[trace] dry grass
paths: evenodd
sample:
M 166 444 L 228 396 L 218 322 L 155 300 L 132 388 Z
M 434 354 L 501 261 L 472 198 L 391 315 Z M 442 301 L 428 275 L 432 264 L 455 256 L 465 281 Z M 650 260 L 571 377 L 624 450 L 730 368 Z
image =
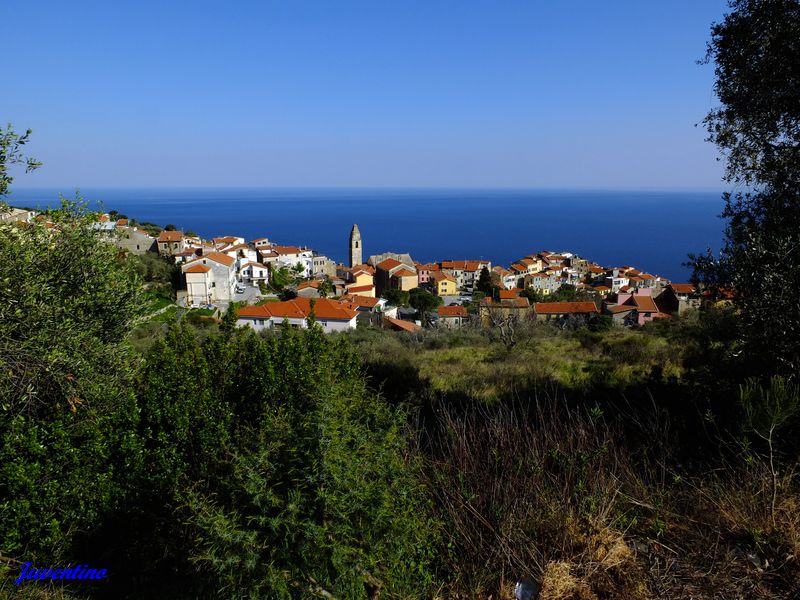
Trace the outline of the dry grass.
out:
M 545 402 L 488 407 L 478 403 L 467 408 L 440 408 L 436 427 L 422 443 L 429 463 L 428 482 L 450 535 L 451 598 L 508 598 L 515 580 L 526 575 L 542 584 L 541 600 L 685 598 L 783 598 L 800 589 L 798 492 L 793 471 L 784 470 L 779 493 L 778 528 L 771 527 L 769 470 L 757 456 L 740 468 L 727 467 L 708 474 L 682 475 L 650 458 L 634 462 L 621 423 L 607 423 L 601 416 Z M 655 425 L 651 425 L 651 443 L 668 447 L 671 442 Z M 664 451 L 656 453 L 659 461 L 670 453 Z

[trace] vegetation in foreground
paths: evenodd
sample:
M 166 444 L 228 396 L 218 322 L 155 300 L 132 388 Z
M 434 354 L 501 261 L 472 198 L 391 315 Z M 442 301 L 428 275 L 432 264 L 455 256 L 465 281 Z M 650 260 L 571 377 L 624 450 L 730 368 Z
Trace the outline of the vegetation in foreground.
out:
M 98 586 L 23 581 L 21 591 L 76 598 L 129 597 L 508 597 L 517 577 L 528 576 L 542 584 L 542 598 L 785 596 L 798 587 L 800 534 L 797 512 L 797 386 L 785 379 L 743 381 L 747 362 L 736 356 L 735 313 L 712 310 L 633 331 L 564 330 L 533 322 L 522 328 L 512 349 L 488 329 L 396 334 L 369 329 L 328 336 L 316 328 L 259 335 L 228 320 L 165 319 L 138 353 L 130 344 L 159 276 L 117 253 L 91 229 L 79 205 L 55 213 L 59 228 L 0 226 L 1 277 L 20 282 L 3 288 L 1 301 L 2 491 L 3 594 L 21 592 L 11 585 L 22 561 L 46 566 L 91 559 L 113 575 Z
M 796 81 L 800 14 L 796 0 L 735 0 L 724 22 L 714 27 L 708 56 L 715 60 L 722 109 L 708 116 L 710 138 L 729 152 L 729 181 L 748 184 L 753 192 L 727 198 L 728 243 L 721 256 L 699 256 L 694 263 L 709 290 L 734 290 L 734 307 L 632 332 L 557 331 L 533 325 L 513 350 L 478 330 L 394 335 L 366 330 L 346 336 L 324 336 L 318 329 L 261 336 L 220 323 L 166 316 L 152 327 L 155 338 L 134 351 L 131 338 L 145 311 L 158 310 L 157 269 L 120 258 L 89 226 L 90 216 L 73 204 L 49 215 L 58 227 L 0 225 L 0 546 L 3 596 L 68 598 L 510 597 L 515 580 L 526 575 L 539 583 L 542 599 L 645 598 L 793 598 L 800 594 L 799 425 L 797 301 L 775 289 L 797 289 L 798 142 Z M 110 577 L 96 586 L 28 581 L 12 584 L 22 562 L 46 566 L 90 561 L 108 569 Z M 0 131 L 0 197 L 8 190 L 7 164 L 39 165 L 21 153 L 28 137 Z

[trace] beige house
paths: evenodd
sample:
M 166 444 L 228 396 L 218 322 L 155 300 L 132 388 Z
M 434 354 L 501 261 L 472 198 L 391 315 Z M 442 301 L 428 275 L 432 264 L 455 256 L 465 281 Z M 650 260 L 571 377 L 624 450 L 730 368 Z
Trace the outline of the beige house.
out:
M 462 306 L 440 306 L 437 310 L 438 322 L 441 326 L 451 328 L 456 328 L 460 327 L 468 322 L 468 314 L 466 308 Z
M 183 252 L 186 248 L 183 232 L 179 231 L 172 231 L 162 230 L 157 239 L 158 252 L 163 255 L 170 256 Z
M 380 293 L 389 289 L 396 289 L 404 291 L 409 291 L 419 286 L 416 268 L 413 263 L 409 264 L 404 263 L 392 258 L 388 258 L 377 265 L 376 270 L 375 282 Z
M 187 306 L 199 306 L 221 302 L 230 302 L 233 298 L 233 292 L 236 281 L 235 260 L 227 255 L 215 252 L 211 252 L 181 266 L 186 284 L 187 294 Z

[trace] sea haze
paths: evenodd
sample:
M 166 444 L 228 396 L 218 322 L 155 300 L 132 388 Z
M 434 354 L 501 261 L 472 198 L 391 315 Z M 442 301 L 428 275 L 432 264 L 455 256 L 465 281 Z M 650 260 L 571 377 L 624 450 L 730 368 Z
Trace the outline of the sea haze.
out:
M 306 245 L 338 261 L 347 260 L 348 236 L 352 223 L 358 223 L 364 244 L 364 257 L 386 251 L 410 252 L 414 259 L 424 262 L 447 259 L 482 258 L 506 266 L 525 255 L 542 250 L 571 251 L 605 265 L 627 265 L 684 282 L 691 272 L 682 265 L 688 253 L 719 248 L 724 224 L 717 216 L 723 207 L 720 192 L 524 190 L 254 189 L 231 188 L 223 189 L 87 189 L 80 191 L 93 208 L 113 209 L 135 219 L 194 231 L 204 237 L 239 234 L 249 240 L 262 236 L 286 245 Z M 7 199 L 13 205 L 40 208 L 58 205 L 58 192 L 74 198 L 74 190 L 17 188 Z

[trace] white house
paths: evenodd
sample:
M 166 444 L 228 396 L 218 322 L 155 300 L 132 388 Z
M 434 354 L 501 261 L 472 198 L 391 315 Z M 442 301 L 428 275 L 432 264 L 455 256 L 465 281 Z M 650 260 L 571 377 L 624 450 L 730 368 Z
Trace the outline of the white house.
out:
M 187 305 L 196 306 L 215 303 L 221 301 L 227 302 L 233 299 L 233 291 L 236 281 L 235 260 L 227 255 L 215 252 L 211 252 L 181 266 L 186 281 L 187 291 Z
M 245 263 L 242 267 L 240 273 L 242 280 L 256 286 L 262 281 L 266 284 L 269 283 L 269 266 L 254 261 Z
M 257 331 L 279 327 L 286 321 L 290 327 L 299 328 L 308 328 L 308 317 L 313 313 L 315 321 L 327 332 L 342 331 L 356 328 L 357 311 L 332 300 L 305 298 L 299 297 L 289 301 L 269 303 L 258 306 L 246 306 L 240 309 L 238 313 L 237 325 L 251 327 Z
M 313 252 L 310 248 L 291 246 L 283 246 L 274 245 L 267 247 L 262 247 L 258 251 L 261 256 L 260 262 L 280 267 L 294 268 L 298 263 L 303 266 L 302 277 L 311 278 L 313 271 Z

